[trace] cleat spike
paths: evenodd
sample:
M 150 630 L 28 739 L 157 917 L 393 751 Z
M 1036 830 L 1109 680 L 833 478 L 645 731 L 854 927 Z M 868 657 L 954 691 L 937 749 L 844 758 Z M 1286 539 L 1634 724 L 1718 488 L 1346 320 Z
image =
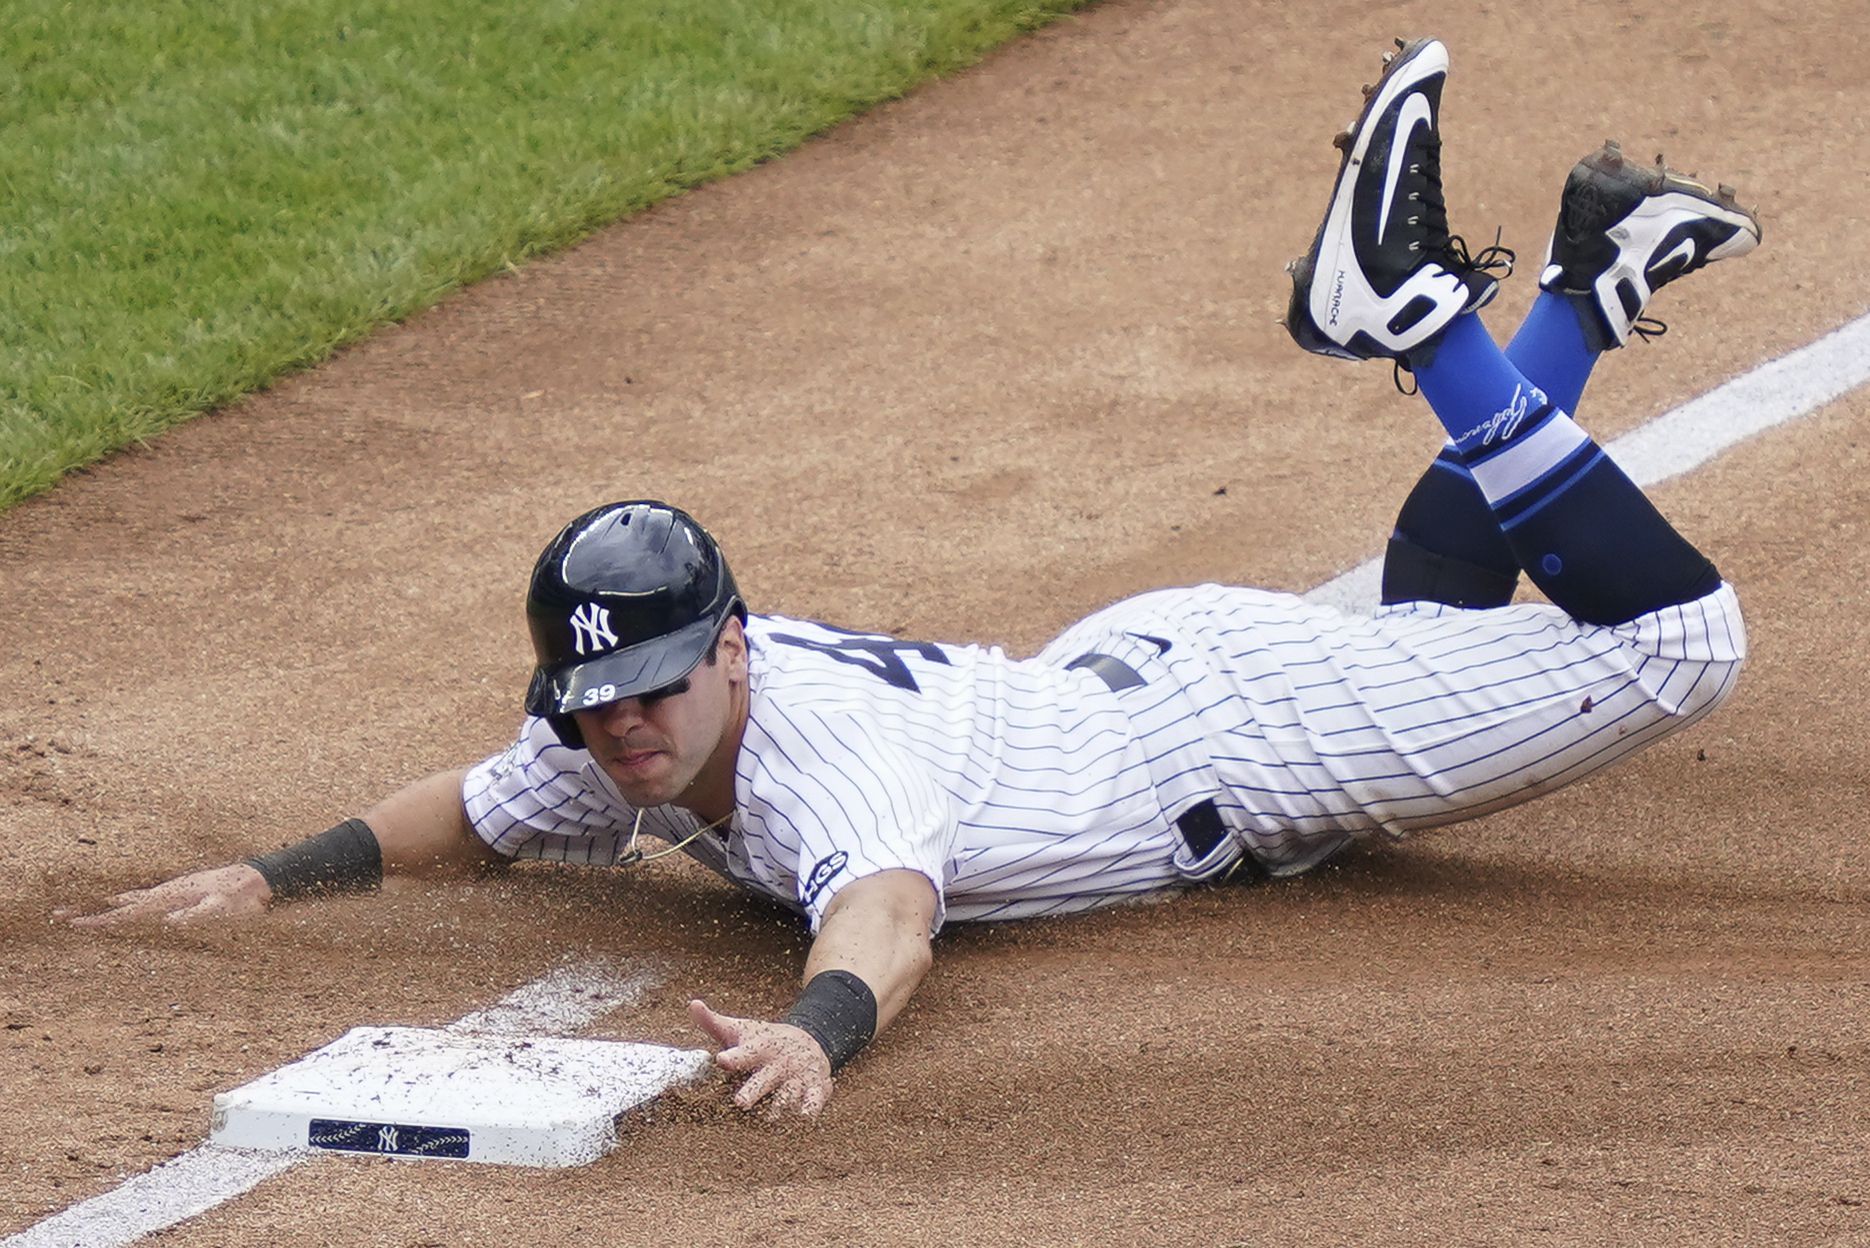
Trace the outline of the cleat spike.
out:
M 1362 95 L 1365 99 L 1369 99 L 1375 93 L 1376 89 L 1372 84 L 1364 84 L 1361 88 Z
M 1353 136 L 1351 131 L 1347 129 L 1333 136 L 1332 143 L 1337 150 L 1347 153 L 1351 150 L 1353 143 Z
M 1737 190 L 1732 186 L 1722 183 L 1717 186 L 1717 198 L 1726 206 L 1737 206 Z

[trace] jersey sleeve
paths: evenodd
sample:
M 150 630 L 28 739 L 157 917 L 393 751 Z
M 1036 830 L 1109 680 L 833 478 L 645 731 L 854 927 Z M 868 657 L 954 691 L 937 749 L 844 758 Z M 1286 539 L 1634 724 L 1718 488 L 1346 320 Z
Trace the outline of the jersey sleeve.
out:
M 636 811 L 615 797 L 596 773 L 596 765 L 586 751 L 565 747 L 544 719 L 528 717 L 517 740 L 505 751 L 469 769 L 463 783 L 463 805 L 475 832 L 495 851 L 509 857 L 525 857 L 582 864 L 609 865 L 617 860 L 627 840 Z
M 932 931 L 940 928 L 945 917 L 945 881 L 958 827 L 953 798 L 913 757 L 882 744 L 857 716 L 831 711 L 798 710 L 783 714 L 775 710 L 751 723 L 743 747 L 752 769 L 745 818 L 779 868 L 797 879 L 796 899 L 816 933 L 833 898 L 853 881 L 891 869 L 913 870 L 929 880 L 938 897 Z

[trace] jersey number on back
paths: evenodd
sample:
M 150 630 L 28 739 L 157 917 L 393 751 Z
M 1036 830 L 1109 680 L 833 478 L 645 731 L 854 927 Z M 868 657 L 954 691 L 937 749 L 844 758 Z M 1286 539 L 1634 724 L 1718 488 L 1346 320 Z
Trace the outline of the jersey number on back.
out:
M 883 680 L 895 688 L 919 694 L 920 688 L 902 657 L 906 653 L 912 653 L 934 663 L 950 665 L 946 654 L 934 643 L 907 641 L 889 638 L 853 636 L 833 642 L 828 642 L 780 634 L 771 634 L 769 640 L 814 651 L 836 660 L 860 667 Z

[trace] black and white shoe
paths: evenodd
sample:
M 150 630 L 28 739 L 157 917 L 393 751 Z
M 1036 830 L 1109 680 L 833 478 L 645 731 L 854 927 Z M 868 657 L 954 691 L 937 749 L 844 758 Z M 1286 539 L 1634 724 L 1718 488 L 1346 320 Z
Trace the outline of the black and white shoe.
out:
M 1737 205 L 1731 187 L 1710 187 L 1667 168 L 1659 155 L 1654 166 L 1627 161 L 1617 143 L 1610 142 L 1578 163 L 1568 177 L 1540 282 L 1542 289 L 1572 296 L 1583 309 L 1587 338 L 1597 351 L 1622 346 L 1633 332 L 1646 337 L 1661 332 L 1662 324 L 1642 318 L 1649 301 L 1658 288 L 1713 261 L 1744 255 L 1760 244 L 1761 230 L 1755 214 Z
M 1437 40 L 1406 42 L 1385 59 L 1385 72 L 1375 87 L 1365 87 L 1367 102 L 1356 123 L 1336 140 L 1344 155 L 1326 215 L 1309 253 L 1287 267 L 1295 282 L 1285 326 L 1301 347 L 1316 353 L 1356 359 L 1387 357 L 1400 361 L 1429 343 L 1459 315 L 1488 303 L 1499 286 L 1489 270 L 1511 271 L 1512 254 L 1497 246 L 1471 258 L 1462 240 L 1449 234 L 1441 181 L 1438 111 L 1448 68 L 1448 50 Z

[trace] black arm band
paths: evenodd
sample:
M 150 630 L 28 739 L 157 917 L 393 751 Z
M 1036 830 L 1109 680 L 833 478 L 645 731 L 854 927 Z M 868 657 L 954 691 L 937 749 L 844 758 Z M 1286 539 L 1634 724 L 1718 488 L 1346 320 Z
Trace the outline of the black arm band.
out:
M 809 982 L 783 1021 L 807 1032 L 823 1049 L 834 1072 L 842 1068 L 875 1036 L 877 1021 L 877 1001 L 873 992 L 861 978 L 845 970 L 830 970 L 816 975 Z
M 245 860 L 266 879 L 275 901 L 310 895 L 368 890 L 379 886 L 383 877 L 381 850 L 375 834 L 362 819 L 352 818 L 298 843 Z

